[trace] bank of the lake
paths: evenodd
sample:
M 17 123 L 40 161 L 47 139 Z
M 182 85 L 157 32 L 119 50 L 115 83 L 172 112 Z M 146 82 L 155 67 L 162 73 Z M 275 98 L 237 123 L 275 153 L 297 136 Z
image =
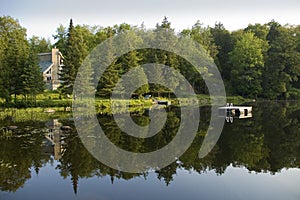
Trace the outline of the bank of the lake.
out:
M 60 111 L 69 111 L 72 106 L 72 97 L 64 98 L 61 94 L 57 93 L 44 93 L 37 96 L 35 100 L 26 100 L 21 97 L 17 97 L 14 101 L 10 102 L 6 102 L 0 99 L 0 108 L 42 108 L 46 109 L 49 108 Z M 176 98 L 155 97 L 148 99 L 141 98 L 137 99 L 124 100 L 122 99 L 113 101 L 121 105 L 128 104 L 132 107 L 149 107 L 153 105 L 156 100 L 163 100 L 169 102 L 173 105 L 177 106 L 189 104 L 190 100 L 189 98 L 182 98 L 180 99 Z M 96 96 L 95 101 L 95 107 L 97 112 L 99 111 L 103 112 L 103 110 L 111 108 L 111 99 L 107 98 L 97 98 Z M 240 96 L 230 96 L 226 98 L 227 102 L 235 104 L 242 104 L 247 102 L 251 102 L 254 100 L 250 99 L 244 98 Z M 205 106 L 211 104 L 211 100 L 209 95 L 199 94 L 197 95 L 199 106 Z

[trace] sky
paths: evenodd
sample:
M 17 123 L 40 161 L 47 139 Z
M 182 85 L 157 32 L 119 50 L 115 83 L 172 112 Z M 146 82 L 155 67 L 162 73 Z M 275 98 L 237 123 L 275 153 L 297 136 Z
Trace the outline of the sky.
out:
M 173 28 L 177 31 L 192 27 L 198 19 L 206 26 L 214 26 L 215 22 L 220 22 L 224 24 L 225 28 L 231 31 L 247 27 L 248 24 L 261 23 L 267 23 L 273 19 L 282 24 L 299 25 L 300 15 L 300 0 L 205 0 L 107 0 L 9 0 L 0 0 L 0 16 L 7 15 L 19 20 L 20 24 L 27 29 L 28 38 L 34 35 L 47 38 L 53 41 L 52 35 L 56 33 L 57 27 L 61 24 L 67 27 L 71 17 L 75 24 L 99 25 L 105 27 L 126 22 L 132 25 L 140 25 L 143 23 L 148 28 L 154 28 L 156 24 L 161 22 L 164 16 L 167 16 Z

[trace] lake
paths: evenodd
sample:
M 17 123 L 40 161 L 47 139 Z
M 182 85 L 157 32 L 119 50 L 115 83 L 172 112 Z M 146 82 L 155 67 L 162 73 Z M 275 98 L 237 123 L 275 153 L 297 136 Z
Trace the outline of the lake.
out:
M 225 124 L 221 135 L 217 143 L 209 154 L 202 159 L 198 158 L 198 153 L 208 128 L 210 119 L 210 107 L 200 107 L 200 119 L 198 131 L 191 145 L 185 153 L 168 166 L 158 170 L 149 170 L 142 173 L 127 173 L 109 167 L 98 161 L 86 149 L 77 133 L 72 116 L 63 113 L 49 114 L 48 120 L 43 117 L 24 118 L 11 115 L 1 115 L 0 127 L 7 127 L 1 129 L 0 146 L 0 200 L 71 199 L 104 200 L 167 199 L 198 199 L 240 199 L 244 200 L 261 199 L 285 199 L 296 200 L 300 199 L 300 104 L 296 102 L 261 102 L 252 104 L 253 108 L 252 117 L 243 119 L 237 118 L 229 120 L 224 118 Z M 180 121 L 180 107 L 167 107 L 167 122 L 161 132 L 150 138 L 137 138 L 127 135 L 120 130 L 110 114 L 99 114 L 97 118 L 107 137 L 114 144 L 128 151 L 135 152 L 149 152 L 159 149 L 168 144 L 177 133 Z M 144 126 L 149 123 L 148 109 L 142 109 L 131 114 L 133 121 L 139 125 Z M 107 156 L 113 156 L 108 151 Z

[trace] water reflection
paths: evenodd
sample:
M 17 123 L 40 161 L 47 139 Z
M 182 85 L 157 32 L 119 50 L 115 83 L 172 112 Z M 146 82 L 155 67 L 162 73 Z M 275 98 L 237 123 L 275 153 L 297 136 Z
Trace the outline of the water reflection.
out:
M 158 180 L 163 180 L 167 186 L 175 180 L 178 170 L 201 174 L 213 170 L 219 175 L 224 174 L 227 168 L 232 167 L 246 169 L 250 172 L 274 174 L 280 173 L 282 169 L 299 168 L 300 164 L 300 108 L 297 104 L 285 103 L 267 103 L 253 104 L 253 117 L 246 119 L 234 119 L 234 124 L 226 123 L 221 136 L 217 144 L 209 155 L 202 159 L 198 159 L 198 153 L 209 124 L 210 114 L 210 107 L 201 107 L 201 120 L 197 135 L 189 149 L 175 162 L 160 170 L 154 172 Z M 53 168 L 65 179 L 70 177 L 74 193 L 77 193 L 79 180 L 83 178 L 101 177 L 109 177 L 113 184 L 115 179 L 130 180 L 137 177 L 148 178 L 150 172 L 138 174 L 126 173 L 108 167 L 99 162 L 86 150 L 76 132 L 73 121 L 69 119 L 55 119 L 48 121 L 23 121 L 11 123 L 5 120 L 1 121 L 0 127 L 6 127 L 12 125 L 19 127 L 9 133 L 3 129 L 1 130 L 0 145 L 0 191 L 16 192 L 19 188 L 26 186 L 26 182 L 32 177 L 32 173 L 39 174 L 40 170 L 49 163 L 54 164 Z M 146 152 L 158 149 L 169 143 L 177 132 L 180 121 L 180 113 L 178 108 L 174 107 L 168 110 L 168 120 L 164 131 L 151 138 L 138 139 L 127 135 L 118 129 L 112 117 L 107 114 L 98 116 L 99 121 L 109 139 L 116 145 L 133 152 Z M 149 123 L 148 113 L 143 111 L 132 113 L 131 117 L 138 125 L 144 125 Z M 108 152 L 106 156 L 114 156 Z
M 53 155 L 55 160 L 59 160 L 62 156 L 65 149 L 64 149 L 62 145 L 63 139 L 61 131 L 62 124 L 57 120 L 59 119 L 53 119 L 49 121 L 44 125 L 48 128 L 48 130 L 45 134 L 45 137 L 43 151 L 44 153 L 48 153 L 52 155 Z

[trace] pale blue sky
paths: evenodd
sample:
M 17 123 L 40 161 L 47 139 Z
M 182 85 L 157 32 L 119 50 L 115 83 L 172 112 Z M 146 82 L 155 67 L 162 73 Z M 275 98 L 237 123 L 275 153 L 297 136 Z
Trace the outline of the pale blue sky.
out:
M 298 0 L 253 0 L 249 1 L 237 0 L 149 0 L 58 0 L 45 1 L 41 0 L 0 0 L 0 15 L 9 15 L 20 20 L 21 25 L 25 27 L 29 36 L 36 35 L 52 39 L 52 35 L 60 24 L 67 26 L 70 18 L 73 18 L 75 24 L 83 24 L 107 26 L 125 22 L 135 25 L 140 25 L 143 21 L 147 28 L 153 28 L 157 22 L 161 22 L 163 17 L 167 16 L 176 30 L 179 31 L 185 28 L 190 28 L 198 19 L 206 25 L 213 26 L 215 22 L 222 22 L 228 30 L 235 30 L 240 28 L 244 28 L 250 23 L 265 23 L 274 19 L 282 24 L 288 24 L 299 25 L 300 13 L 300 4 Z

